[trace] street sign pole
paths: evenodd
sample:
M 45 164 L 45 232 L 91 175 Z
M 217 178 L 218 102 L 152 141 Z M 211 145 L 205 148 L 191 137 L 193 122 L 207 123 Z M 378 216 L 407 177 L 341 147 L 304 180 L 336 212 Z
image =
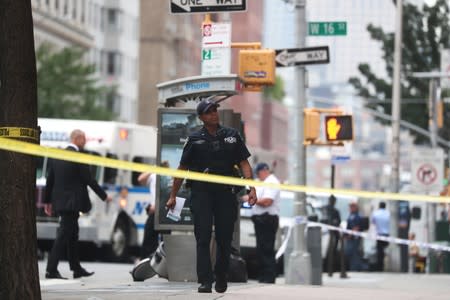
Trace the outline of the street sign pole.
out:
M 288 259 L 286 274 L 286 284 L 311 284 L 311 259 L 310 255 L 307 251 L 305 233 L 307 219 L 306 206 L 306 196 L 305 192 L 295 193 L 294 204 L 294 213 L 296 221 L 293 230 L 293 250 Z M 296 80 L 298 87 L 296 113 L 294 117 L 294 125 L 297 132 L 293 140 L 294 154 L 293 160 L 294 170 L 291 175 L 293 184 L 306 185 L 306 150 L 303 144 L 304 138 L 303 123 L 304 125 L 304 117 L 303 112 L 306 105 L 305 80 L 305 67 L 296 67 Z M 297 28 L 298 44 L 299 48 L 304 47 L 306 36 L 306 15 L 305 11 L 306 5 L 306 0 L 298 0 L 296 5 L 297 11 Z

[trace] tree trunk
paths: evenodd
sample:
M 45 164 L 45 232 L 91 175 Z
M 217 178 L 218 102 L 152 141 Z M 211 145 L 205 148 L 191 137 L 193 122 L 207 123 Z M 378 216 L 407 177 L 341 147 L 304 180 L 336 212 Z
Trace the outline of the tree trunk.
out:
M 32 156 L 0 150 L 0 277 L 0 299 L 4 300 L 23 299 L 41 299 L 37 258 L 37 249 L 35 203 L 35 160 Z M 8 127 L 37 128 L 37 85 L 31 0 L 0 0 L 0 127 Z M 37 141 L 22 139 L 20 140 L 37 143 Z

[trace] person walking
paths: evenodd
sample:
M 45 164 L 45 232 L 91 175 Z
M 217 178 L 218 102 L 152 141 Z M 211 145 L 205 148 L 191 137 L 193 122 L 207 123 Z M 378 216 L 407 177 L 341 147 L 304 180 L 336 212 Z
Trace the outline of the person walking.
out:
M 256 187 L 256 192 L 257 200 L 255 204 L 252 208 L 252 215 L 251 219 L 254 225 L 256 240 L 256 247 L 259 264 L 259 275 L 258 281 L 261 283 L 274 283 L 277 275 L 277 269 L 275 255 L 275 239 L 279 224 L 279 203 L 280 191 L 276 189 L 264 187 Z M 255 173 L 259 180 L 268 183 L 278 184 L 280 183 L 277 177 L 271 173 L 267 163 L 261 162 L 255 167 Z M 248 194 L 243 197 L 244 201 L 248 200 Z
M 372 213 L 371 219 L 371 223 L 375 225 L 376 231 L 377 236 L 385 236 L 385 237 L 389 236 L 390 224 L 390 214 L 386 207 L 386 202 L 379 202 L 379 208 Z M 390 244 L 386 241 L 380 240 L 377 239 L 376 245 L 377 257 L 376 267 L 376 271 L 383 271 L 384 269 L 385 248 Z
M 327 251 L 327 266 L 328 276 L 331 277 L 333 276 L 335 265 L 335 259 L 337 256 L 337 250 L 338 242 L 340 238 L 340 232 L 337 230 L 329 230 L 329 241 Z M 332 193 L 329 198 L 329 202 L 325 209 L 326 213 L 326 218 L 327 224 L 336 227 L 340 227 L 341 219 L 339 211 L 335 208 L 336 198 Z
M 349 262 L 349 270 L 354 271 L 361 271 L 362 269 L 361 241 L 361 237 L 355 235 L 347 234 L 345 237 L 345 253 L 346 258 Z M 350 204 L 350 214 L 347 220 L 347 229 L 359 232 L 362 231 L 362 220 L 359 214 L 359 210 L 358 205 L 356 201 L 352 201 Z
M 89 169 L 88 165 L 72 162 L 60 160 L 51 160 L 49 163 L 49 172 L 47 177 L 44 204 L 45 213 L 50 216 L 54 211 L 59 217 L 59 227 L 57 231 L 57 235 L 48 258 L 45 277 L 48 279 L 67 279 L 60 274 L 57 268 L 60 258 L 64 256 L 64 252 L 67 251 L 67 256 L 74 278 L 84 277 L 93 275 L 95 272 L 89 272 L 81 267 L 79 256 L 78 238 L 79 230 L 78 220 L 80 212 L 88 212 L 91 208 L 91 204 L 88 193 L 87 186 L 91 187 L 100 198 L 105 201 L 112 201 L 111 196 L 107 195 L 92 176 Z M 65 150 L 78 152 L 83 150 L 86 142 L 85 132 L 77 129 L 70 134 L 70 143 Z
M 230 185 L 195 181 L 190 181 L 191 195 L 191 211 L 193 215 L 194 227 L 194 232 L 196 240 L 197 272 L 198 281 L 200 285 L 198 289 L 198 293 L 211 293 L 215 274 L 215 291 L 223 294 L 227 289 L 227 275 L 229 267 L 231 245 L 234 226 L 238 211 L 237 199 Z M 189 136 L 184 146 L 178 169 L 183 170 L 190 170 L 205 173 L 228 176 L 233 176 L 235 164 L 239 166 L 245 179 L 253 179 L 252 169 L 248 161 L 250 154 L 240 135 L 235 129 L 224 127 L 219 124 L 218 104 L 208 99 L 204 99 L 197 105 L 197 115 L 203 123 L 203 127 Z M 165 206 L 169 209 L 173 209 L 176 204 L 176 197 L 184 178 L 174 178 L 169 198 Z M 215 230 L 215 236 L 217 244 L 215 265 L 213 274 L 210 251 L 210 245 L 213 222 Z M 257 199 L 255 189 L 251 187 L 249 193 L 249 204 L 254 205 Z
M 145 209 L 147 213 L 147 218 L 144 229 L 144 236 L 142 245 L 140 253 L 140 258 L 141 260 L 149 257 L 153 253 L 157 250 L 159 242 L 159 238 L 160 232 L 155 229 L 155 210 L 156 188 L 156 173 L 144 172 L 139 175 L 138 178 L 139 183 L 149 186 L 150 196 L 150 202 Z M 164 161 L 159 165 L 166 168 L 169 167 L 169 163 L 166 161 Z

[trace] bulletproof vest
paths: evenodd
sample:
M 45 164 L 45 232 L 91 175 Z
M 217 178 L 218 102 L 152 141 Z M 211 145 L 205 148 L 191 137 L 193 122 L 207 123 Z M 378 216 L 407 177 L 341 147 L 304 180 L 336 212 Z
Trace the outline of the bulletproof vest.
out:
M 225 143 L 225 138 L 232 136 L 233 132 L 222 127 L 217 132 L 216 136 L 213 137 L 203 132 L 202 130 L 191 136 L 193 147 L 195 147 L 195 155 L 196 155 L 193 166 L 197 172 L 201 172 L 220 175 L 232 175 L 234 162 L 233 160 L 234 152 L 233 145 Z

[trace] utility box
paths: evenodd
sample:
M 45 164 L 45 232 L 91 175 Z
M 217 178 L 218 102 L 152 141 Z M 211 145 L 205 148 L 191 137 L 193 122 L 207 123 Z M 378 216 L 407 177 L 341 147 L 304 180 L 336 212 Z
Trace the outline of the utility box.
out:
M 251 50 L 239 50 L 239 76 L 243 81 L 246 86 L 247 86 L 275 85 L 275 50 L 271 49 L 253 49 Z

